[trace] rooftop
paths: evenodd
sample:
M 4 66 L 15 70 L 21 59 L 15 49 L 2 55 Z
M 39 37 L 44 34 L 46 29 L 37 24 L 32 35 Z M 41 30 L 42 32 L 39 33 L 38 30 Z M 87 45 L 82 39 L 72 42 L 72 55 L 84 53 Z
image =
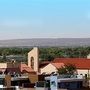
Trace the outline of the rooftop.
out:
M 60 63 L 58 64 L 62 63 L 67 64 L 72 64 L 76 66 L 76 68 L 81 69 L 90 69 L 90 59 L 84 58 L 58 58 L 54 59 L 53 63 Z

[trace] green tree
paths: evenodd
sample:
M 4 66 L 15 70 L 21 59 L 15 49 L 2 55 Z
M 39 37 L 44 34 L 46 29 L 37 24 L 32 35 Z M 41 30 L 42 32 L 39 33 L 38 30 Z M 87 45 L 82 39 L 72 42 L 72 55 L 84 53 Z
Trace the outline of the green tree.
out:
M 72 64 L 66 64 L 65 67 L 68 75 L 69 73 L 71 75 L 72 73 L 73 75 L 76 70 L 76 66 Z
M 76 70 L 76 66 L 72 64 L 67 64 L 62 67 L 58 69 L 58 73 L 61 74 L 66 74 L 73 75 Z
M 67 74 L 66 68 L 64 67 L 62 67 L 58 69 L 58 73 L 61 74 Z

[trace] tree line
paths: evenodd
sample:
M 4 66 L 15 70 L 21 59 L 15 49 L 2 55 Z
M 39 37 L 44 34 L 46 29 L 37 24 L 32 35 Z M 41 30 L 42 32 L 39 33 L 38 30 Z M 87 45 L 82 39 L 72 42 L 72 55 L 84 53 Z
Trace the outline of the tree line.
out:
M 53 59 L 58 57 L 59 58 L 86 58 L 89 53 L 90 55 L 90 47 L 66 47 L 62 48 L 56 47 L 52 47 L 54 48 L 41 48 L 40 51 L 40 56 L 41 60 L 53 60 Z
M 90 55 L 90 47 L 62 47 L 64 48 L 60 47 L 52 47 L 44 48 L 46 47 L 42 48 L 39 47 L 39 58 L 41 61 L 45 61 L 45 60 L 49 61 L 53 60 L 53 59 L 58 57 L 59 58 L 63 58 L 61 57 L 65 58 L 63 57 L 67 58 L 71 58 L 69 57 L 74 58 L 79 58 L 77 57 L 82 58 L 86 58 L 89 53 Z M 5 61 L 5 57 L 9 55 L 21 55 L 25 57 L 26 59 L 23 61 L 27 62 L 27 56 L 28 52 L 33 48 L 0 48 L 0 56 L 4 57 L 2 59 L 2 60 L 0 58 L 0 61 L 3 61 L 4 62 Z

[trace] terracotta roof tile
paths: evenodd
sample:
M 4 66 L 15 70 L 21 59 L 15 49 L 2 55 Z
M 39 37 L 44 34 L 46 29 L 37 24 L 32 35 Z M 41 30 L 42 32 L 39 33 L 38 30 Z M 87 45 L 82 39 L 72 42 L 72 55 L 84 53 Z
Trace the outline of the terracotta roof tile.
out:
M 57 69 L 62 67 L 63 65 L 64 67 L 64 63 L 52 63 L 50 64 L 54 65 Z
M 31 68 L 26 65 L 27 64 L 22 64 L 22 62 L 19 67 L 21 72 L 25 71 L 29 73 L 32 72 L 36 72 Z
M 54 59 L 53 63 L 60 63 L 69 64 L 73 64 L 77 67 L 75 68 L 82 69 L 90 69 L 90 59 L 84 58 L 58 58 Z

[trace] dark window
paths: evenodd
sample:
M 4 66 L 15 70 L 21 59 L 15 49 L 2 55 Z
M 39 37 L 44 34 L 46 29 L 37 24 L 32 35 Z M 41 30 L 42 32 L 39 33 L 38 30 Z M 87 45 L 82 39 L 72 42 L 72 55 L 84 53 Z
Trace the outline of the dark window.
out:
M 35 58 L 31 57 L 31 68 L 34 69 L 34 59 Z

